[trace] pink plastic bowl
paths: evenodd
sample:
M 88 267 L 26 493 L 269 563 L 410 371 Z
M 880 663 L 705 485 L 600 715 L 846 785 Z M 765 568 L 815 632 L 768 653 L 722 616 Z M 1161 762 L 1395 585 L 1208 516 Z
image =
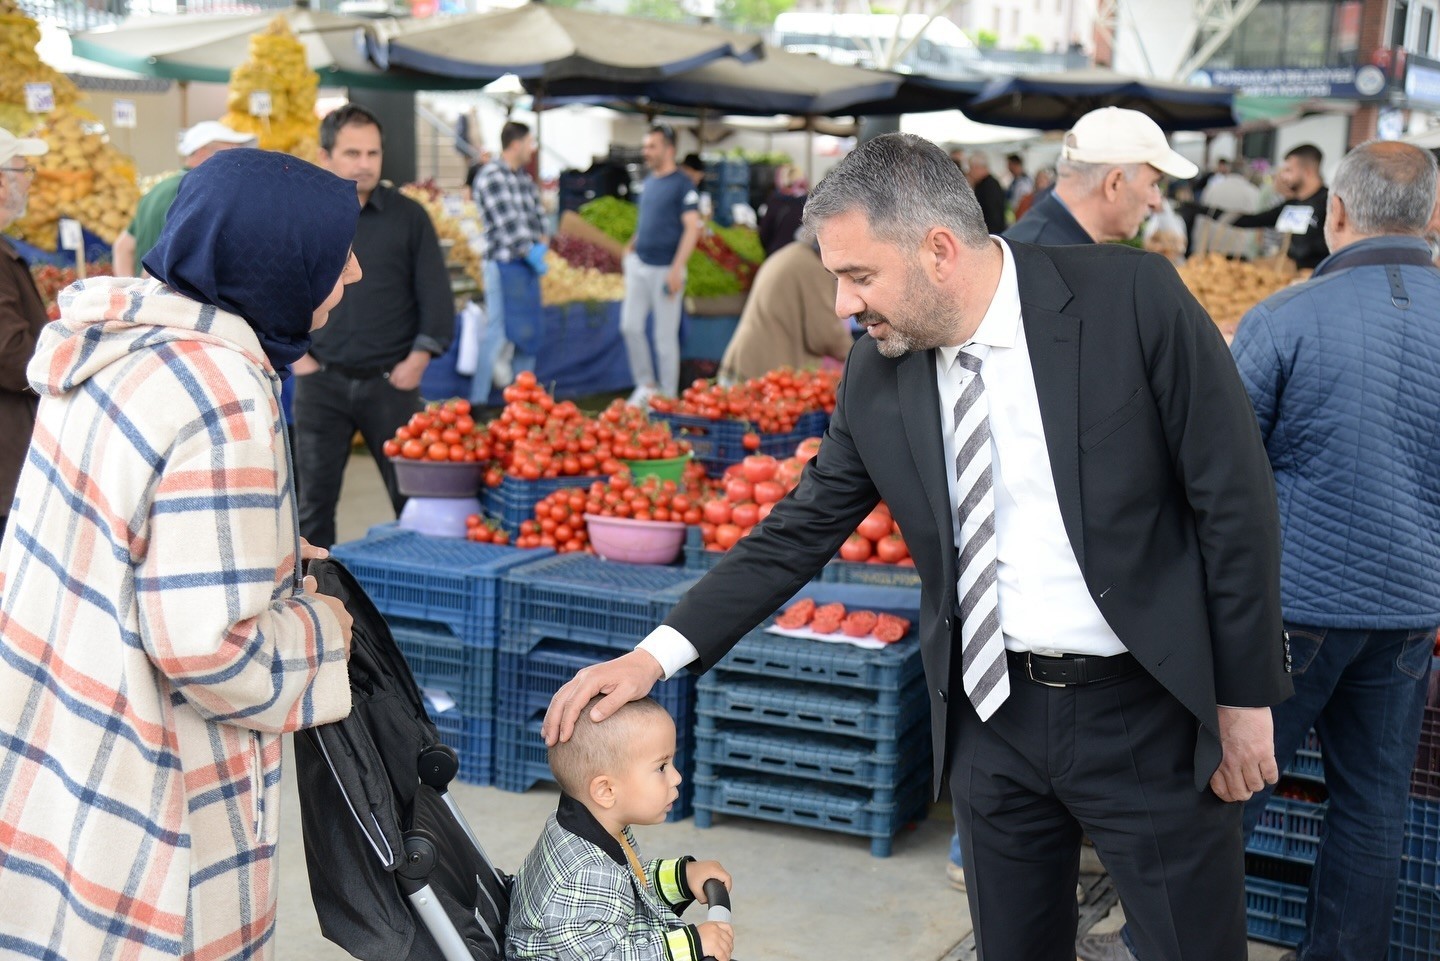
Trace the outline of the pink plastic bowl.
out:
M 639 564 L 669 564 L 677 558 L 684 544 L 687 525 L 681 522 L 663 521 L 641 521 L 586 513 L 584 516 L 591 544 L 598 555 L 608 560 Z

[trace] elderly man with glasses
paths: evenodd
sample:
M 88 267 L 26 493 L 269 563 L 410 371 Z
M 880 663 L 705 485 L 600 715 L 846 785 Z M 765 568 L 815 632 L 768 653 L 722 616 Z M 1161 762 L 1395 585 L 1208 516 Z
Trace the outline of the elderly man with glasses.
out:
M 28 269 L 28 264 L 0 234 L 0 540 L 4 534 L 17 479 L 34 424 L 37 396 L 30 388 L 25 372 L 40 331 L 47 321 L 45 307 Z M 49 152 L 42 140 L 19 138 L 0 127 L 0 232 L 25 213 L 29 190 L 37 168 L 29 160 Z

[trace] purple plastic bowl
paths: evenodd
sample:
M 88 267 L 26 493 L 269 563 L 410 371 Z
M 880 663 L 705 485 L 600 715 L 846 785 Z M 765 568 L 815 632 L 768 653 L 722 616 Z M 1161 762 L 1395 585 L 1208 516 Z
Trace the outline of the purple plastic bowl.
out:
M 475 497 L 482 482 L 485 466 L 482 462 L 453 462 L 414 460 L 403 458 L 390 458 L 395 470 L 400 493 L 408 497 Z
M 597 554 L 608 560 L 639 564 L 670 564 L 677 558 L 684 544 L 687 525 L 682 522 L 664 521 L 642 521 L 586 513 L 584 517 L 590 542 Z

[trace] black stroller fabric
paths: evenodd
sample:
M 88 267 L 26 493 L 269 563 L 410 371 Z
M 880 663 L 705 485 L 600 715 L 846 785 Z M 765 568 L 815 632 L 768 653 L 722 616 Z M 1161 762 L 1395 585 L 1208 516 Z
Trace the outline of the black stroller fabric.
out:
M 354 621 L 349 669 L 353 706 L 346 720 L 299 732 L 294 740 L 305 849 L 312 894 L 322 933 L 361 961 L 444 961 L 438 945 L 412 912 L 397 872 L 405 866 L 407 836 L 424 835 L 439 853 L 428 880 L 455 928 L 478 961 L 498 961 L 504 957 L 503 934 L 508 914 L 509 880 L 489 865 L 437 791 L 419 781 L 418 767 L 421 754 L 441 742 L 415 681 L 384 620 L 353 576 L 337 561 L 328 559 L 308 564 L 321 592 L 341 598 Z

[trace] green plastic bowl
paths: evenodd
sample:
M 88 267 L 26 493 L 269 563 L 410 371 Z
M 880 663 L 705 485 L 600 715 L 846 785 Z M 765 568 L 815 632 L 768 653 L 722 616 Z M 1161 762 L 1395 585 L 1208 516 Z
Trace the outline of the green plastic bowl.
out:
M 662 481 L 671 480 L 678 484 L 683 481 L 684 470 L 692 458 L 692 453 L 687 453 L 679 457 L 666 459 L 644 460 L 622 460 L 636 482 L 652 475 Z

